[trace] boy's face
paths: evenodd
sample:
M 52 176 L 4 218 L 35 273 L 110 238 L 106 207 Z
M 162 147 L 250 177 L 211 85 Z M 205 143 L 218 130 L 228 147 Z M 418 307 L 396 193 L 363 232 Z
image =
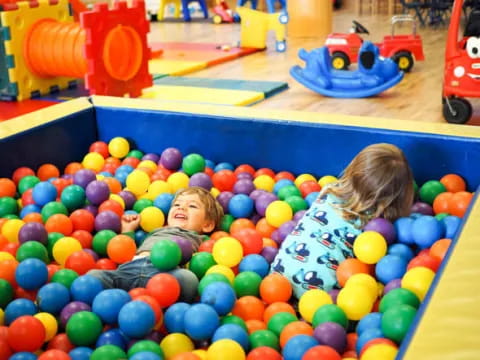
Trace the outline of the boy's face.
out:
M 198 195 L 199 194 L 183 194 L 178 196 L 172 205 L 168 215 L 168 225 L 200 233 L 207 233 L 212 231 L 215 226 L 214 222 L 206 219 L 206 211 L 205 206 Z

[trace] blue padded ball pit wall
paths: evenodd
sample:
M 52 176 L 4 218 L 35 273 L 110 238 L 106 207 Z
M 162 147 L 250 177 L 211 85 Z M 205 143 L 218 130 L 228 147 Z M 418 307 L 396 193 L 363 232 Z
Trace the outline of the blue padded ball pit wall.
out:
M 62 103 L 16 119 L 0 123 L 0 177 L 10 177 L 14 169 L 21 166 L 30 166 L 35 169 L 47 161 L 62 168 L 69 162 L 82 160 L 92 142 L 99 140 L 108 141 L 115 136 L 125 136 L 142 151 L 159 153 L 168 146 L 178 147 L 185 154 L 196 152 L 216 162 L 227 161 L 237 165 L 247 162 L 255 167 L 270 167 L 276 171 L 289 170 L 297 174 L 310 172 L 317 176 L 338 174 L 359 151 L 368 144 L 379 142 L 390 142 L 402 148 L 409 159 L 418 183 L 440 178 L 447 173 L 458 173 L 467 180 L 470 190 L 475 190 L 480 183 L 480 127 L 414 122 L 298 112 L 263 111 L 252 108 L 241 109 L 229 107 L 152 102 L 148 100 L 123 99 L 94 96 L 90 99 L 82 98 Z M 476 195 L 461 230 L 441 267 L 412 328 L 403 343 L 397 358 L 406 360 L 475 359 L 480 351 L 477 335 L 480 331 L 480 264 L 480 234 L 479 230 L 480 204 Z

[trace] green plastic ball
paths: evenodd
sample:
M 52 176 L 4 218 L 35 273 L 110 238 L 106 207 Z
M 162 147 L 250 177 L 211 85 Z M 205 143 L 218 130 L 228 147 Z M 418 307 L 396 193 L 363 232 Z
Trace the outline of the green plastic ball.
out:
M 18 206 L 17 202 L 14 198 L 10 197 L 1 197 L 0 200 L 0 217 L 4 217 L 8 215 L 15 214 L 18 212 Z
M 144 155 L 142 151 L 134 149 L 135 150 L 131 150 L 126 156 L 127 158 L 130 157 L 134 157 L 140 160 L 141 160 Z
M 85 190 L 81 186 L 73 184 L 66 187 L 62 192 L 60 197 L 62 204 L 66 206 L 67 209 L 71 211 L 80 208 L 84 206 L 86 202 L 86 197 Z
M 420 187 L 419 194 L 421 200 L 431 205 L 432 205 L 435 198 L 437 196 L 441 193 L 446 192 L 446 188 L 445 187 L 440 181 L 434 180 L 430 180 L 425 183 Z
M 79 276 L 74 270 L 68 269 L 61 269 L 54 273 L 52 277 L 51 282 L 59 283 L 63 285 L 67 288 L 70 289 L 71 285 L 75 279 Z
M 55 243 L 60 239 L 66 236 L 61 233 L 55 232 L 53 232 L 48 234 L 47 243 L 47 249 L 48 255 L 50 259 L 54 259 L 53 258 L 52 250 Z
M 163 352 L 160 346 L 160 345 L 153 341 L 149 340 L 144 340 L 136 342 L 133 346 L 131 346 L 127 353 L 128 357 L 129 358 L 133 356 L 135 354 L 141 352 L 151 352 L 156 354 L 160 356 L 160 358 L 163 358 L 164 356 Z
M 88 311 L 81 311 L 72 315 L 69 319 L 66 326 L 66 332 L 69 339 L 74 345 L 79 346 L 89 346 L 94 344 L 101 333 L 103 327 L 102 323 L 100 319 L 95 313 Z
M 172 270 L 178 266 L 180 262 L 182 257 L 182 253 L 179 245 L 175 242 L 169 239 L 161 239 L 154 244 L 151 250 L 150 255 L 150 259 L 152 263 L 155 267 L 161 271 L 167 271 Z
M 8 214 L 4 216 L 3 217 L 3 218 L 11 220 L 12 219 L 19 219 L 19 216 L 15 214 Z
M 241 318 L 235 315 L 227 315 L 221 319 L 221 325 L 229 324 L 233 324 L 238 325 L 244 329 L 244 330 L 248 331 L 248 329 L 244 320 Z
M 149 199 L 140 199 L 135 202 L 133 206 L 133 210 L 138 213 L 141 213 L 145 208 L 153 206 L 153 201 Z
M 294 185 L 285 185 L 287 186 L 283 186 L 278 192 L 278 196 L 279 200 L 284 200 L 289 197 L 292 196 L 297 196 L 301 197 L 301 193 L 299 189 Z
M 53 215 L 56 214 L 63 214 L 68 216 L 68 211 L 65 205 L 59 202 L 53 201 L 48 203 L 42 208 L 41 213 L 42 219 L 44 223 Z
M 229 285 L 231 285 L 230 282 L 226 276 L 222 274 L 218 273 L 213 273 L 205 276 L 200 280 L 198 287 L 199 294 L 202 295 L 203 291 L 208 285 L 213 283 L 216 282 L 224 282 L 228 284 Z
M 276 336 L 280 336 L 281 332 L 285 326 L 294 321 L 297 321 L 298 319 L 296 316 L 291 313 L 287 312 L 278 312 L 271 317 L 268 322 L 267 325 L 268 330 L 272 331 Z
M 280 349 L 279 344 L 279 337 L 275 333 L 270 330 L 258 330 L 249 335 L 250 344 L 252 349 L 259 347 L 266 346 L 278 350 Z
M 100 256 L 107 256 L 107 247 L 108 243 L 113 237 L 117 235 L 114 231 L 106 229 L 107 230 L 102 230 L 100 231 L 96 234 L 95 235 L 92 240 L 92 247 L 95 252 Z
M 389 309 L 397 306 L 403 304 L 409 305 L 417 309 L 420 305 L 420 301 L 416 295 L 411 291 L 407 289 L 401 288 L 397 288 L 391 290 L 384 296 L 380 302 L 379 307 L 379 312 L 384 313 Z
M 198 279 L 202 279 L 209 268 L 217 264 L 214 259 L 212 254 L 208 252 L 199 252 L 194 254 L 191 259 L 189 263 L 189 269 L 196 275 Z
M 314 328 L 323 323 L 328 322 L 334 322 L 339 324 L 347 330 L 348 323 L 348 319 L 344 311 L 338 306 L 334 304 L 326 304 L 318 308 L 315 313 L 313 317 L 312 324 Z
M 29 189 L 34 187 L 36 184 L 40 182 L 40 180 L 38 177 L 31 175 L 27 175 L 20 180 L 18 186 L 18 190 L 20 194 L 22 194 Z
M 13 287 L 11 285 L 7 280 L 3 279 L 0 278 L 0 308 L 5 309 L 8 304 L 12 301 L 14 293 Z
M 410 305 L 403 304 L 389 308 L 383 315 L 381 322 L 381 329 L 384 335 L 388 338 L 400 344 L 407 333 L 415 317 L 416 313 L 416 309 Z
M 259 293 L 259 289 L 262 279 L 256 272 L 250 271 L 246 271 L 240 273 L 235 277 L 233 285 L 238 298 L 249 295 L 258 297 Z
M 230 228 L 232 224 L 235 219 L 231 214 L 225 214 L 222 218 L 220 224 L 220 228 L 221 230 L 226 232 L 230 232 Z
M 90 357 L 90 360 L 122 360 L 127 359 L 127 355 L 120 347 L 113 345 L 104 345 L 99 347 L 94 350 Z
M 285 201 L 288 205 L 289 204 L 292 209 L 293 213 L 295 213 L 301 210 L 306 210 L 308 207 L 308 203 L 300 196 L 294 195 L 286 198 Z
M 203 172 L 205 169 L 206 164 L 205 159 L 201 155 L 194 153 L 193 153 L 184 157 L 182 163 L 182 168 L 185 173 L 190 176 L 196 173 Z
M 447 213 L 438 213 L 440 214 L 436 214 L 435 217 L 438 221 L 440 221 L 444 219 L 446 217 L 450 215 Z
M 20 262 L 26 259 L 31 258 L 35 258 L 40 260 L 47 264 L 49 263 L 49 260 L 47 248 L 44 245 L 37 241 L 28 241 L 21 245 L 18 249 L 16 255 L 16 259 Z

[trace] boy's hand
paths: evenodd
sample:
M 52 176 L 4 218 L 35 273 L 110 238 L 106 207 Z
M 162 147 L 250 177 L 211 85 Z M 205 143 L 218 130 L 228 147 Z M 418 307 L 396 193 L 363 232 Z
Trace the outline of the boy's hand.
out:
M 138 227 L 140 222 L 140 215 L 138 214 L 124 214 L 122 217 L 121 221 L 122 229 L 122 233 L 135 231 Z

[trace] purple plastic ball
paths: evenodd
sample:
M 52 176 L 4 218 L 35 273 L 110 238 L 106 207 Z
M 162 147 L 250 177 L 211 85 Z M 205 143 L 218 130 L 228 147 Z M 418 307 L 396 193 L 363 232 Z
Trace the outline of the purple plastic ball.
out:
M 237 180 L 245 179 L 249 180 L 253 180 L 253 178 L 252 174 L 251 174 L 247 172 L 241 172 L 236 174 L 237 176 Z
M 156 163 L 158 162 L 160 158 L 159 155 L 158 155 L 154 153 L 147 153 L 142 157 L 142 161 L 147 160 L 148 160 L 152 161 Z
M 191 242 L 185 238 L 180 236 L 173 236 L 172 235 L 171 240 L 175 242 L 179 245 L 182 254 L 182 258 L 180 264 L 181 265 L 186 264 L 191 259 L 193 252 L 193 248 Z
M 60 317 L 60 322 L 64 329 L 65 328 L 68 321 L 72 315 L 78 312 L 83 311 L 91 311 L 91 309 L 90 305 L 80 301 L 73 301 L 68 304 L 61 310 Z
M 163 340 L 164 336 L 161 332 L 153 330 L 145 337 L 145 340 L 149 340 L 153 341 L 157 343 L 159 343 Z
M 258 189 L 254 189 L 249 195 L 250 198 L 255 201 L 259 198 L 258 197 L 268 192 L 264 191 L 266 190 Z
M 386 284 L 383 291 L 383 295 L 385 295 L 390 291 L 394 289 L 402 287 L 401 286 L 401 279 L 393 279 Z
M 48 234 L 46 230 L 42 224 L 35 222 L 29 222 L 21 227 L 18 235 L 19 241 L 22 244 L 28 241 L 37 241 L 45 245 L 47 244 Z
M 296 223 L 303 217 L 307 210 L 301 210 L 297 211 L 294 215 L 293 220 Z
M 276 195 L 266 192 L 268 193 L 263 194 L 256 199 L 255 203 L 256 212 L 262 216 L 265 216 L 266 208 L 267 208 L 269 204 L 278 199 Z
M 96 217 L 98 213 L 98 209 L 95 205 L 89 204 L 84 206 L 84 209 L 88 211 L 95 217 Z
M 336 304 L 336 302 L 339 292 L 341 291 L 337 289 L 332 289 L 328 291 L 328 293 L 331 297 L 334 304 Z
M 89 248 L 84 248 L 83 251 L 89 253 L 93 257 L 95 261 L 98 261 L 99 259 L 99 255 L 93 250 Z
M 210 191 L 213 186 L 212 180 L 208 174 L 201 172 L 197 173 L 196 173 L 190 177 L 189 184 L 190 187 L 195 186 L 201 187 L 209 191 Z
M 96 216 L 95 221 L 95 229 L 97 232 L 103 230 L 111 230 L 119 234 L 121 230 L 121 220 L 119 216 L 115 213 L 111 211 L 103 211 Z
M 313 336 L 319 341 L 320 345 L 324 345 L 329 346 L 336 350 L 340 354 L 344 353 L 347 343 L 346 332 L 343 326 L 337 323 L 333 322 L 324 322 L 315 328 Z
M 172 170 L 177 170 L 181 166 L 183 159 L 182 153 L 176 148 L 166 148 L 162 153 L 159 161 L 161 165 L 167 169 Z
M 126 209 L 131 209 L 136 201 L 136 198 L 134 194 L 127 190 L 123 190 L 118 193 L 119 196 L 124 200 Z
M 64 174 L 60 177 L 63 179 L 67 179 L 68 180 L 73 179 L 73 174 Z
M 383 218 L 376 218 L 369 221 L 364 227 L 364 231 L 374 231 L 380 233 L 385 239 L 389 245 L 393 244 L 396 239 L 396 232 L 395 228 L 391 222 Z
M 255 186 L 252 180 L 246 179 L 239 179 L 234 185 L 233 189 L 233 193 L 238 194 L 244 194 L 248 195 L 255 190 Z
M 279 245 L 280 245 L 282 241 L 280 237 L 280 235 L 278 229 L 273 231 L 270 238 L 274 241 Z
M 271 264 L 273 261 L 278 252 L 278 249 L 274 247 L 270 246 L 267 246 L 263 248 L 260 254 L 262 256 L 266 259 L 269 264 Z
M 284 223 L 277 229 L 279 237 L 281 242 L 285 239 L 287 235 L 291 233 L 294 228 L 295 228 L 296 224 L 295 222 L 291 220 Z
M 73 179 L 73 183 L 80 186 L 85 189 L 89 183 L 96 180 L 96 175 L 92 170 L 86 169 L 81 169 L 74 174 Z
M 108 199 L 110 195 L 110 189 L 106 182 L 96 180 L 91 182 L 87 185 L 85 193 L 87 198 L 91 204 L 95 205 L 99 205 Z
M 411 213 L 419 213 L 423 215 L 435 216 L 432 206 L 431 206 L 427 203 L 421 202 L 417 202 L 413 204 L 411 209 Z
M 228 191 L 224 191 L 219 194 L 216 199 L 222 207 L 225 213 L 229 212 L 228 211 L 228 205 L 231 199 L 234 195 L 233 193 Z

